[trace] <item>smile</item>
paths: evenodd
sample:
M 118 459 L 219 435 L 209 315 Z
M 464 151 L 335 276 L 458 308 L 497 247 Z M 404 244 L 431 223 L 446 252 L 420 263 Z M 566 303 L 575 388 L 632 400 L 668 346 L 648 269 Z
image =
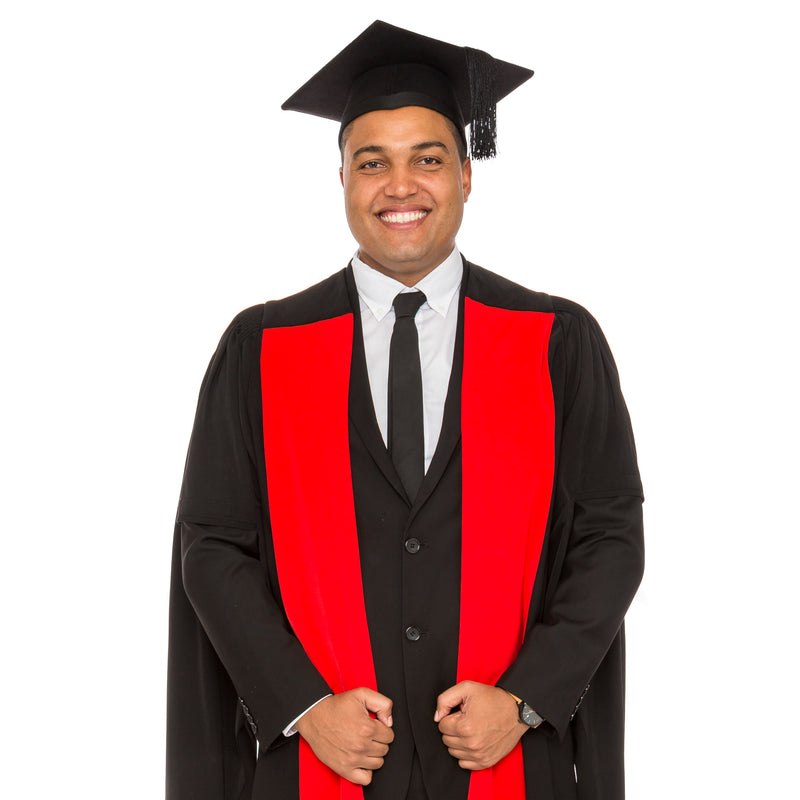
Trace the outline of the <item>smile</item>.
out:
M 427 216 L 429 212 L 426 210 L 416 210 L 418 211 L 413 211 L 398 213 L 389 213 L 379 214 L 379 218 L 383 221 L 389 223 L 398 224 L 407 223 L 420 220 Z

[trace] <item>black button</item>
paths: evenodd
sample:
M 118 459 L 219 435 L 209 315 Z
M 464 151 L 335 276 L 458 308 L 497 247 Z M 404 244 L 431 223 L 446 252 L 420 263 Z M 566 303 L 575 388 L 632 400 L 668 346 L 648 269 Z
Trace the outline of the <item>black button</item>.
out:
M 411 554 L 415 554 L 419 552 L 421 545 L 420 541 L 416 538 L 413 537 L 406 540 L 404 544 L 406 551 Z
M 408 626 L 405 631 L 406 638 L 410 641 L 418 641 L 421 637 L 421 632 L 417 627 L 413 626 Z

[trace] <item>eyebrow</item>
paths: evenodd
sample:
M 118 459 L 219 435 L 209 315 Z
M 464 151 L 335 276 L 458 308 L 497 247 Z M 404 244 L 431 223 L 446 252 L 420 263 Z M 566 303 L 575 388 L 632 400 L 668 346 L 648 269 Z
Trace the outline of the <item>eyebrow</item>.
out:
M 353 153 L 352 160 L 355 160 L 362 155 L 368 153 L 374 153 L 379 154 L 384 152 L 384 148 L 380 146 L 376 145 L 372 145 L 366 146 L 360 148 Z
M 445 152 L 449 152 L 448 148 L 443 142 L 435 140 L 425 142 L 412 146 L 412 150 L 416 151 L 433 148 L 442 148 Z
M 411 150 L 415 152 L 432 148 L 440 148 L 449 154 L 449 148 L 442 142 L 435 139 L 430 141 L 422 142 L 411 146 Z M 352 160 L 355 160 L 361 156 L 368 153 L 375 154 L 381 154 L 385 152 L 385 148 L 379 145 L 369 145 L 360 148 L 353 153 Z

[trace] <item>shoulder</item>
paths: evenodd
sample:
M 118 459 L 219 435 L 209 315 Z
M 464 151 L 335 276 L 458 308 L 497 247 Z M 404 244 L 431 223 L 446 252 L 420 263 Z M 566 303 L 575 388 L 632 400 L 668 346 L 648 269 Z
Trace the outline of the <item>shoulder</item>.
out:
M 483 304 L 511 310 L 549 312 L 569 327 L 574 325 L 596 327 L 597 323 L 587 309 L 572 300 L 527 288 L 476 264 L 466 262 L 466 275 L 467 279 L 466 296 Z
M 250 307 L 242 311 L 236 315 L 230 324 L 227 332 L 233 337 L 239 339 L 246 338 L 261 331 L 265 305 L 261 303 Z
M 552 299 L 557 327 L 565 339 L 574 339 L 586 342 L 594 342 L 603 349 L 607 347 L 604 335 L 596 319 L 586 308 L 574 301 L 553 295 Z
M 308 324 L 348 313 L 351 309 L 347 287 L 346 270 L 342 270 L 326 279 L 302 291 L 290 296 L 254 305 L 238 313 L 233 319 L 223 335 L 221 342 L 228 345 L 239 344 L 259 336 L 265 328 L 285 327 Z
M 516 311 L 528 311 L 552 314 L 553 324 L 550 342 L 552 353 L 564 351 L 567 360 L 573 361 L 581 356 L 594 352 L 609 360 L 611 355 L 601 328 L 590 312 L 580 304 L 569 299 L 529 289 L 484 268 L 465 261 L 466 297 L 489 306 Z
M 268 302 L 263 306 L 262 328 L 286 327 L 310 324 L 352 312 L 350 296 L 348 289 L 347 268 L 314 285 L 298 293 L 282 299 Z
M 554 312 L 553 299 L 549 294 L 534 291 L 475 264 L 465 261 L 465 269 L 466 284 L 465 293 L 466 297 L 489 306 L 511 310 L 525 311 Z

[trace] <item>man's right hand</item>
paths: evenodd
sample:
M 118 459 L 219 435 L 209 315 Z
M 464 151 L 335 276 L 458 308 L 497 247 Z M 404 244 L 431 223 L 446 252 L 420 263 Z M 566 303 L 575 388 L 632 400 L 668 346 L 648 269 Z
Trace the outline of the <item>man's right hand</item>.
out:
M 379 769 L 394 737 L 392 729 L 392 700 L 368 688 L 362 687 L 325 698 L 315 705 L 295 723 L 295 728 L 311 747 L 317 758 L 342 777 L 356 784 L 365 785 L 371 783 L 373 770 Z M 376 715 L 376 719 L 370 717 L 370 711 Z

